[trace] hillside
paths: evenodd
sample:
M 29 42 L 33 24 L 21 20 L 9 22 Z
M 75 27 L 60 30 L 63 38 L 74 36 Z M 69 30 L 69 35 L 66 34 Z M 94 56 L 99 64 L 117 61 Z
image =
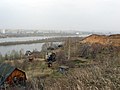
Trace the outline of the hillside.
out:
M 120 35 L 118 34 L 114 35 L 110 35 L 108 36 L 102 35 L 92 35 L 87 37 L 82 40 L 79 38 L 69 38 L 64 42 L 63 46 L 55 50 L 52 50 L 52 52 L 56 52 L 56 62 L 54 62 L 52 67 L 50 69 L 47 65 L 47 62 L 43 59 L 37 58 L 31 62 L 28 62 L 27 59 L 23 59 L 23 61 L 19 60 L 13 60 L 11 63 L 8 59 L 5 63 L 10 63 L 15 66 L 25 71 L 27 75 L 27 81 L 26 86 L 23 90 L 120 90 L 120 49 L 119 42 L 116 40 L 120 40 Z M 66 66 L 70 68 L 67 70 L 63 70 L 62 73 L 59 67 L 62 66 Z M 112 43 L 109 43 L 111 39 Z M 14 90 L 12 89 L 6 89 L 9 90 Z
M 66 41 L 63 47 L 59 53 L 57 61 L 59 65 L 66 65 L 70 67 L 68 72 L 64 75 L 63 73 L 62 75 L 58 72 L 54 72 L 52 75 L 54 76 L 46 77 L 44 84 L 45 82 L 45 88 L 43 89 L 47 90 L 51 89 L 52 90 L 119 90 L 120 88 L 120 47 L 119 47 L 120 45 L 118 41 L 120 40 L 120 35 L 118 34 L 114 35 L 110 35 L 108 36 L 102 35 L 92 35 L 87 37 L 82 40 L 76 39 L 77 40 L 72 40 L 72 38 L 69 38 L 68 41 Z M 70 59 L 66 58 L 69 57 L 70 57 Z

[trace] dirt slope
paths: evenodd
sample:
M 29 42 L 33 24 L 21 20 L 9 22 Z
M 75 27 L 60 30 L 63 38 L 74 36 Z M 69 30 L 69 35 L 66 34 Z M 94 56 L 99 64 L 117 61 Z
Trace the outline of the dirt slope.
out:
M 120 46 L 120 34 L 115 34 L 107 36 L 105 35 L 98 35 L 94 34 L 92 35 L 91 35 L 85 38 L 80 42 L 84 43 L 88 43 L 92 44 L 97 43 L 104 45 L 109 45 L 116 46 Z

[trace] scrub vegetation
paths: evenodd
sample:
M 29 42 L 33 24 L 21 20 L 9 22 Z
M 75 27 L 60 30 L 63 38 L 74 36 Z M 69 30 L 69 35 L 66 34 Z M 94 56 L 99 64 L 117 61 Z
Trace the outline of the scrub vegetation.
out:
M 55 49 L 57 50 L 53 50 L 56 54 L 56 60 L 50 68 L 47 66 L 47 62 L 43 59 L 41 58 L 37 58 L 31 62 L 30 62 L 25 59 L 17 60 L 13 60 L 12 62 L 8 61 L 5 63 L 10 63 L 10 64 L 22 69 L 23 70 L 26 72 L 27 76 L 27 83 L 25 89 L 26 90 L 120 90 L 120 50 L 119 41 L 118 43 L 110 44 L 95 43 L 91 39 L 92 43 L 88 42 L 86 38 L 82 40 L 78 38 L 67 38 L 64 43 L 62 47 Z M 66 66 L 70 69 L 66 70 L 65 70 L 61 72 L 59 66 L 62 66 L 60 65 Z M 108 37 L 113 38 L 114 42 L 115 42 L 115 39 L 120 39 L 120 35 L 114 35 L 116 36 Z M 101 36 L 99 36 L 99 41 L 101 40 Z M 93 36 L 89 37 L 87 38 L 92 38 L 93 40 Z M 98 39 L 98 37 L 96 38 L 95 36 L 95 39 Z M 86 43 L 85 41 L 86 39 Z

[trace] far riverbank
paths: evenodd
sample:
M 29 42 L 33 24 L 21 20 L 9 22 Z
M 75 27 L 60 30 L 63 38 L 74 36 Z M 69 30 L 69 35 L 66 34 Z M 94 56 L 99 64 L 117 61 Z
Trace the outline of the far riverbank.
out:
M 0 46 L 7 46 L 14 45 L 27 44 L 39 43 L 52 42 L 62 42 L 71 37 L 51 37 L 53 38 L 47 38 L 39 40 L 32 40 L 26 41 L 22 41 L 8 42 L 2 42 L 1 41 Z M 75 38 L 82 39 L 82 37 L 73 37 L 71 38 Z

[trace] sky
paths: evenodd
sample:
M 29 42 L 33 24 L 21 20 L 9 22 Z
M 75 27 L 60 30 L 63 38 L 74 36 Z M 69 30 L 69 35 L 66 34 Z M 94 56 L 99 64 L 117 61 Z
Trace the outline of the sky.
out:
M 106 32 L 120 32 L 120 0 L 0 0 L 0 29 L 36 29 L 59 30 L 74 30 L 87 31 Z

